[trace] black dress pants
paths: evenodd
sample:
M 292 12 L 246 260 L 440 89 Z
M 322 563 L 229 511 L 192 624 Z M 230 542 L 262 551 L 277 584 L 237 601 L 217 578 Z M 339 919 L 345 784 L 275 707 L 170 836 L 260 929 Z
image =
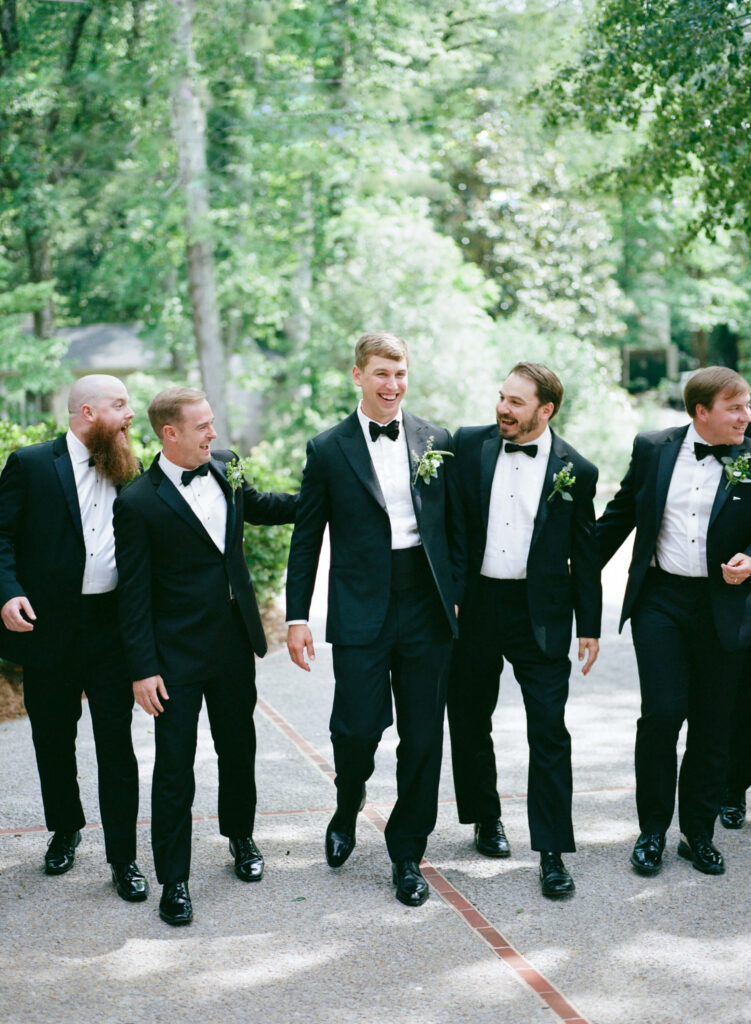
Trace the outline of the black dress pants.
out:
M 191 859 L 192 807 L 195 792 L 194 768 L 199 715 L 205 697 L 211 732 L 218 763 L 218 813 L 220 834 L 231 838 L 252 836 L 256 806 L 255 764 L 256 741 L 253 714 L 257 700 L 254 655 L 237 609 L 227 605 L 224 641 L 216 651 L 216 670 L 200 679 L 185 679 L 164 669 L 163 678 L 170 699 L 162 702 L 164 709 L 155 719 L 155 760 L 152 784 L 152 846 L 157 880 L 162 885 L 189 880 Z
M 47 827 L 51 831 L 74 831 L 84 827 L 85 821 L 77 778 L 76 745 L 77 725 L 82 713 L 81 693 L 85 690 L 91 715 L 97 758 L 99 801 L 107 860 L 111 863 L 133 861 L 136 856 L 136 824 L 138 812 L 138 768 L 132 745 L 131 728 L 133 701 L 132 681 L 127 677 L 118 628 L 115 594 L 82 596 L 79 626 L 70 648 L 73 653 L 67 660 L 46 667 L 28 666 L 24 668 L 24 698 L 31 725 Z
M 460 636 L 453 653 L 448 695 L 448 713 L 457 808 L 460 822 L 474 823 L 501 816 L 501 805 L 497 790 L 497 770 L 492 735 L 492 715 L 496 707 L 504 659 L 510 663 L 522 692 L 526 712 L 529 753 L 527 810 L 532 849 L 574 852 L 575 846 L 571 813 L 572 801 L 571 740 L 565 724 L 565 707 L 568 695 L 570 662 L 567 656 L 550 657 L 543 652 L 534 637 L 528 609 L 526 580 L 494 580 L 481 576 L 471 603 L 461 610 L 459 622 Z
M 738 686 L 732 714 L 729 739 L 729 761 L 725 787 L 733 800 L 744 800 L 746 791 L 751 785 L 751 659 L 747 657 Z
M 712 836 L 726 777 L 729 717 L 745 653 L 725 651 L 721 645 L 713 620 L 708 581 L 704 578 L 685 578 L 650 568 L 631 620 L 641 688 L 641 715 L 637 723 L 635 751 L 636 797 L 640 831 L 665 834 L 673 818 L 677 775 L 678 784 L 679 825 L 683 834 Z M 677 770 L 677 742 L 683 722 L 687 721 L 686 747 L 679 774 Z
M 386 826 L 385 837 L 391 861 L 410 859 L 420 862 L 436 821 L 448 669 L 452 640 L 449 624 L 421 548 L 406 550 L 412 554 L 393 553 L 391 593 L 387 615 L 376 641 L 364 646 L 333 645 L 335 692 L 330 725 L 336 772 L 337 812 L 346 819 L 355 816 L 364 784 L 374 770 L 374 756 L 383 731 L 392 723 L 392 691 L 399 742 L 396 754 L 397 799 Z

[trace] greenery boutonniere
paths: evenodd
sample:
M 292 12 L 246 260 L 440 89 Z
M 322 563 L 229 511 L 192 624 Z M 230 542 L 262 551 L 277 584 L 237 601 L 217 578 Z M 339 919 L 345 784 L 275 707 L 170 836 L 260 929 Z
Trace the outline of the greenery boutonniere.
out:
M 740 483 L 751 483 L 751 469 L 748 462 L 751 458 L 751 453 L 743 452 L 737 456 L 735 461 L 728 456 L 723 456 L 722 461 L 726 478 L 725 490 Z
M 245 484 L 243 460 L 237 459 L 234 461 L 226 464 L 226 478 L 233 493 Z
M 412 482 L 414 486 L 420 477 L 427 486 L 433 478 L 437 478 L 439 468 L 443 463 L 443 456 L 453 456 L 453 452 L 433 449 L 434 435 L 428 438 L 424 453 L 420 456 L 413 450 L 411 456 L 415 469 L 415 474 Z
M 576 482 L 576 477 L 571 475 L 573 468 L 573 463 L 568 461 L 553 477 L 553 487 L 546 501 L 551 501 L 556 494 L 560 494 L 561 498 L 566 501 L 573 501 L 572 495 L 568 492 Z

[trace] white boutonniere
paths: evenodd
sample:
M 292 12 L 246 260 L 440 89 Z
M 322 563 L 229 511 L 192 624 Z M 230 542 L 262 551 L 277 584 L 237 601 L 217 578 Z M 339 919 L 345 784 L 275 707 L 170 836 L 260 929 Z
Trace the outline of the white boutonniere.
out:
M 576 481 L 576 477 L 571 475 L 573 468 L 573 463 L 568 461 L 553 477 L 553 487 L 546 501 L 551 501 L 558 493 L 564 501 L 573 501 L 573 497 L 569 492 Z
M 230 463 L 225 464 L 226 478 L 233 493 L 245 484 L 244 472 L 244 468 L 242 460 L 238 459 Z
M 743 452 L 737 456 L 735 461 L 728 456 L 724 456 L 722 460 L 724 471 L 726 478 L 725 490 L 740 483 L 751 483 L 751 469 L 748 462 L 751 458 L 751 453 Z
M 427 441 L 425 450 L 421 457 L 412 449 L 411 456 L 415 470 L 415 474 L 412 483 L 414 487 L 419 477 L 423 480 L 427 487 L 432 479 L 437 478 L 439 469 L 443 462 L 445 456 L 453 457 L 453 452 L 433 449 L 434 438 L 431 434 Z

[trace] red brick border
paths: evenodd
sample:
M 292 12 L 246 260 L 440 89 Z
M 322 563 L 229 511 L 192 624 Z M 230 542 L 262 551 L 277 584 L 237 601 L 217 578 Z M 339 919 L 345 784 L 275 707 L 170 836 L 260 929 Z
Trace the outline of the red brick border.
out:
M 427 860 L 423 859 L 420 866 L 424 876 L 436 893 L 515 975 L 518 980 L 531 989 L 559 1020 L 571 1024 L 590 1024 L 543 975 L 515 950 L 499 931 Z M 258 709 L 325 775 L 333 781 L 335 774 L 333 766 L 275 709 L 260 697 L 257 702 Z M 387 818 L 373 805 L 367 802 L 362 814 L 380 831 L 384 831 Z

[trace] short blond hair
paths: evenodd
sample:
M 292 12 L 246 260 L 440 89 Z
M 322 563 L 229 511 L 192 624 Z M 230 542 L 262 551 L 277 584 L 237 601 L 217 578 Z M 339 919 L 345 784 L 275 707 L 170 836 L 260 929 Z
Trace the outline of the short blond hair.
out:
M 360 371 L 364 370 L 369 359 L 373 356 L 377 356 L 398 361 L 403 359 L 408 365 L 409 357 L 407 344 L 403 339 L 392 333 L 384 331 L 375 331 L 363 334 L 358 340 L 355 346 L 355 362 Z
M 151 401 L 148 408 L 148 414 L 151 425 L 157 435 L 161 440 L 163 428 L 168 424 L 179 424 L 183 417 L 183 410 L 186 405 L 194 404 L 206 399 L 206 394 L 199 390 L 183 386 L 176 386 L 164 390 L 156 395 Z

